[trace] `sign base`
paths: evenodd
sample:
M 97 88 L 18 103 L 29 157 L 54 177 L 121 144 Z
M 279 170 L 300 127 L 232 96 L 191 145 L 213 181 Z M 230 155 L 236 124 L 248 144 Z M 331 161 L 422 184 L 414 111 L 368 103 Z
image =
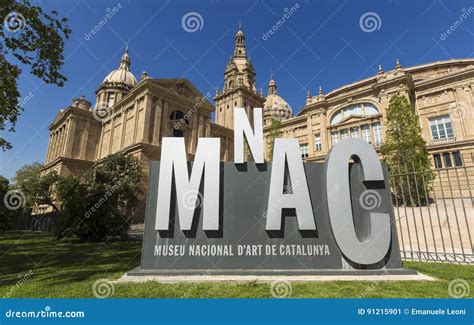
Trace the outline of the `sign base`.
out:
M 183 276 L 200 275 L 204 276 L 209 275 L 236 275 L 259 276 L 284 275 L 287 276 L 295 275 L 320 276 L 346 276 L 369 275 L 375 275 L 379 276 L 388 275 L 418 275 L 417 271 L 412 269 L 402 268 L 378 269 L 368 269 L 364 270 L 358 269 L 349 269 L 345 270 L 333 269 L 298 269 L 276 270 L 270 269 L 244 270 L 240 269 L 208 270 L 197 269 L 193 270 L 143 270 L 138 267 L 126 273 L 127 276 Z

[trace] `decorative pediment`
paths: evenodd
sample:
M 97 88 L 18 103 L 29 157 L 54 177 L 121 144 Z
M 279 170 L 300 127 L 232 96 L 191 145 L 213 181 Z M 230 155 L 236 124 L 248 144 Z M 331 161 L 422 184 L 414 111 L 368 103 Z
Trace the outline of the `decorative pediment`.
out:
M 184 96 L 191 99 L 195 96 L 192 95 L 194 95 L 191 89 L 185 85 L 183 84 L 177 84 L 172 87 L 173 90 L 180 95 Z
M 154 79 L 153 82 L 156 85 L 162 87 L 161 91 L 163 95 L 169 97 L 169 96 L 174 97 L 175 101 L 181 102 L 181 105 L 192 106 L 199 104 L 199 106 L 213 112 L 214 108 L 208 101 L 210 94 L 203 95 L 199 91 L 189 80 L 185 79 Z

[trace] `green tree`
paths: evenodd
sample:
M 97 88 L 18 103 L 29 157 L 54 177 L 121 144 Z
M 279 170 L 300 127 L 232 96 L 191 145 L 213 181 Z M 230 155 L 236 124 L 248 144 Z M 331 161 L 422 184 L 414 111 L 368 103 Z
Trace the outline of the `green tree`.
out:
M 82 241 L 101 241 L 108 237 L 115 236 L 125 237 L 133 210 L 138 201 L 140 174 L 140 166 L 138 162 L 133 156 L 122 153 L 117 153 L 107 157 L 92 169 L 83 180 L 74 176 L 62 178 L 57 182 L 57 195 L 63 206 L 59 217 L 55 220 L 54 235 L 58 238 L 76 236 Z
M 45 13 L 41 7 L 31 5 L 28 0 L 2 0 L 0 6 L 0 18 L 4 23 L 0 25 L 0 85 L 2 89 L 0 93 L 0 131 L 3 131 L 7 126 L 9 131 L 13 131 L 18 117 L 22 109 L 22 105 L 19 99 L 21 95 L 18 89 L 17 82 L 22 71 L 18 65 L 11 62 L 15 59 L 24 66 L 30 66 L 30 72 L 35 76 L 50 84 L 54 84 L 61 87 L 67 79 L 59 72 L 64 62 L 63 52 L 64 48 L 64 39 L 68 39 L 71 32 L 67 24 L 67 19 L 58 17 L 58 12 Z M 12 147 L 10 143 L 0 136 L 0 148 L 6 150 Z
M 271 121 L 268 134 L 267 141 L 267 155 L 270 161 L 272 159 L 273 153 L 274 140 L 277 138 L 281 137 L 282 134 L 281 129 L 282 124 L 281 121 L 272 118 Z
M 7 194 L 11 189 L 8 179 L 0 175 L 0 229 L 0 233 L 5 231 L 11 227 L 12 221 L 13 213 L 10 207 L 5 203 L 7 199 L 8 201 Z
M 43 167 L 43 165 L 37 162 L 25 165 L 18 169 L 15 176 L 13 180 L 17 188 L 24 194 L 25 198 L 25 208 L 31 209 L 34 205 L 36 201 L 37 193 L 39 187 L 41 182 L 41 170 Z
M 414 205 L 425 204 L 429 199 L 428 194 L 431 188 L 431 183 L 434 177 L 430 164 L 429 155 L 426 148 L 426 143 L 422 136 L 419 120 L 405 96 L 393 96 L 390 100 L 387 111 L 385 141 L 381 148 L 381 152 L 392 176 L 397 174 L 398 176 L 394 176 L 393 189 L 398 200 L 409 205 Z
M 56 213 L 60 211 L 58 204 L 57 190 L 56 186 L 58 182 L 63 178 L 54 171 L 51 171 L 41 177 L 39 182 L 34 184 L 36 187 L 32 188 L 31 191 L 35 198 L 35 203 L 39 205 L 47 205 L 53 208 Z

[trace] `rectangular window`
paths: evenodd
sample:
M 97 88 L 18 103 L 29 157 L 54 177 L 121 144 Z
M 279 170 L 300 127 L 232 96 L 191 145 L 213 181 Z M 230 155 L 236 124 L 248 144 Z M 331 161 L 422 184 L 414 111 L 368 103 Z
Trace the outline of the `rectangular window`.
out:
M 430 128 L 433 141 L 434 140 L 447 139 L 455 137 L 454 136 L 451 123 L 451 121 L 449 115 L 443 115 L 445 116 L 440 116 L 429 119 Z
M 440 154 L 434 154 L 433 156 L 435 167 L 436 168 L 442 168 L 442 163 Z
M 459 151 L 455 151 L 451 154 L 453 155 L 454 165 L 456 166 L 460 166 L 464 165 L 462 163 L 462 158 Z
M 332 144 L 333 146 L 339 142 L 339 135 L 337 131 L 336 132 L 332 132 L 331 135 Z
M 359 129 L 358 127 L 354 127 L 352 128 L 351 129 L 351 137 L 354 138 L 359 138 Z
M 308 144 L 301 144 L 300 147 L 301 155 L 303 159 L 308 157 L 309 155 Z
M 443 153 L 443 158 L 445 167 L 447 168 L 452 167 L 452 162 L 450 153 Z
M 322 149 L 322 144 L 320 134 L 316 134 L 315 137 L 315 150 L 317 151 L 321 151 Z
M 376 145 L 379 145 L 383 143 L 383 136 L 382 132 L 381 125 L 380 123 L 375 123 L 373 124 L 374 140 Z
M 368 125 L 362 125 L 361 129 L 362 133 L 362 137 L 366 142 L 371 143 L 370 130 L 370 126 Z

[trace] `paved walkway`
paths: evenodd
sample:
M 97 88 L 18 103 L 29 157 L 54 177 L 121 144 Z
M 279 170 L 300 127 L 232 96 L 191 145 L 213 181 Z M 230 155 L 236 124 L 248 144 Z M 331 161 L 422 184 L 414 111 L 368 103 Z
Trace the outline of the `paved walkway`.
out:
M 136 282 L 141 283 L 149 281 L 154 281 L 162 283 L 211 282 L 242 282 L 255 281 L 260 283 L 277 282 L 281 281 L 292 282 L 315 282 L 338 281 L 435 281 L 436 279 L 426 275 L 419 273 L 416 275 L 381 275 L 339 276 L 310 276 L 306 275 L 302 276 L 251 276 L 247 275 L 243 276 L 231 275 L 207 275 L 185 276 L 130 276 L 126 274 L 116 281 L 117 283 L 128 282 Z

